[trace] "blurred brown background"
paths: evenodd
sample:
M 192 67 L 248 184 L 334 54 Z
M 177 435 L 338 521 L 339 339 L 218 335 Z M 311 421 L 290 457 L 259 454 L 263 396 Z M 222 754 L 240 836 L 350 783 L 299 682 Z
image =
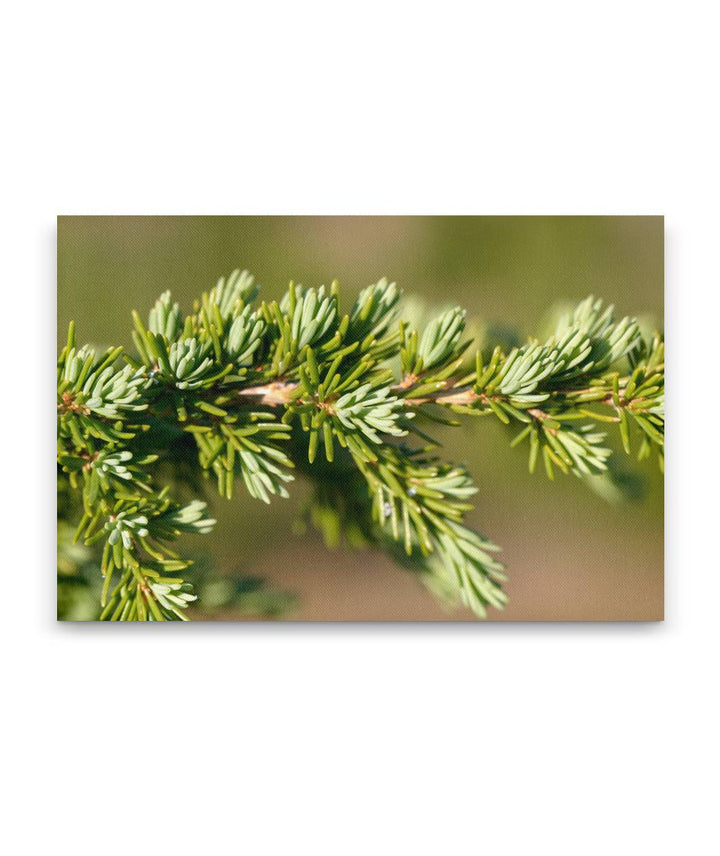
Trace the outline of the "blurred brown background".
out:
M 647 316 L 648 323 L 662 328 L 663 294 L 663 220 L 651 217 L 71 217 L 58 219 L 58 347 L 63 342 L 69 319 L 76 319 L 79 341 L 130 345 L 131 309 L 146 313 L 159 293 L 168 288 L 187 311 L 195 297 L 237 266 L 249 269 L 261 283 L 264 296 L 279 296 L 290 279 L 312 286 L 339 279 L 346 308 L 361 288 L 385 275 L 432 304 L 459 303 L 472 316 L 535 334 L 555 301 L 580 299 L 591 293 L 615 303 L 618 313 Z M 470 421 L 442 436 L 448 457 L 467 462 L 481 490 L 468 522 L 501 545 L 508 570 L 510 604 L 503 613 L 490 612 L 490 620 L 608 620 L 661 619 L 663 612 L 663 518 L 662 481 L 653 462 L 622 464 L 643 477 L 642 497 L 616 505 L 593 493 L 571 475 L 549 483 L 543 472 L 528 476 L 526 451 L 509 449 L 503 426 L 490 419 Z M 446 613 L 416 581 L 381 555 L 369 552 L 327 551 L 318 536 L 292 534 L 292 524 L 305 488 L 296 481 L 289 501 L 276 500 L 269 509 L 240 492 L 231 503 L 215 501 L 213 511 L 219 522 L 214 534 L 202 540 L 219 570 L 227 574 L 256 574 L 299 597 L 285 618 L 339 620 L 407 619 L 474 620 L 469 612 Z

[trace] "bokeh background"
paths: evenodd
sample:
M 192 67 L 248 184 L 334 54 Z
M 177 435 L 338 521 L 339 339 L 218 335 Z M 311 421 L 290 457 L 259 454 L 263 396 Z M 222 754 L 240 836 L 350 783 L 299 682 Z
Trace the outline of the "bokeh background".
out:
M 131 309 L 146 313 L 159 293 L 168 288 L 188 311 L 194 298 L 236 267 L 248 268 L 262 285 L 263 296 L 280 296 L 290 280 L 316 286 L 338 278 L 347 307 L 361 288 L 385 275 L 434 306 L 457 302 L 501 336 L 515 330 L 524 336 L 538 332 L 556 302 L 578 300 L 592 293 L 614 303 L 618 313 L 642 316 L 649 325 L 663 329 L 663 219 L 652 217 L 63 217 L 58 218 L 58 349 L 62 346 L 69 319 L 76 320 L 79 341 L 130 345 Z M 501 546 L 510 578 L 506 587 L 511 600 L 504 612 L 491 612 L 488 620 L 657 620 L 663 617 L 663 484 L 654 462 L 623 461 L 635 498 L 620 503 L 598 495 L 574 477 L 560 475 L 550 484 L 543 471 L 529 476 L 525 449 L 510 450 L 504 428 L 495 419 L 467 420 L 462 427 L 441 435 L 448 457 L 468 464 L 480 489 L 469 522 Z M 233 502 L 213 501 L 218 527 L 196 547 L 205 552 L 199 566 L 211 567 L 219 609 L 205 616 L 220 620 L 275 615 L 288 619 L 345 620 L 476 620 L 468 611 L 447 612 L 406 572 L 377 552 L 328 551 L 315 533 L 296 534 L 293 526 L 307 489 L 296 481 L 289 501 L 276 500 L 269 509 L 238 490 Z M 250 583 L 243 609 L 230 606 L 217 579 L 239 587 L 263 577 L 263 587 Z

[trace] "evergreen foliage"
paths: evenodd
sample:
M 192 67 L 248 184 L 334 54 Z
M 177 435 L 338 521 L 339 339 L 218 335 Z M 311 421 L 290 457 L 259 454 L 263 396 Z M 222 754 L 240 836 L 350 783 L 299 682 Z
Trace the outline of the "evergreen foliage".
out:
M 303 518 L 322 532 L 327 543 L 380 544 L 446 602 L 467 604 L 479 616 L 506 603 L 498 547 L 463 523 L 477 489 L 465 467 L 437 458 L 432 423 L 457 424 L 457 416 L 496 418 L 513 430 L 511 446 L 525 446 L 531 473 L 540 462 L 550 479 L 557 471 L 591 481 L 607 471 L 611 452 L 596 422 L 618 429 L 624 451 L 643 459 L 655 452 L 662 467 L 664 428 L 664 360 L 662 336 L 645 339 L 635 318 L 615 319 L 612 308 L 591 296 L 559 321 L 553 337 L 511 348 L 477 349 L 469 356 L 472 339 L 465 337 L 465 311 L 452 307 L 419 330 L 402 317 L 402 295 L 396 284 L 383 280 L 363 290 L 348 311 L 341 308 L 338 286 L 309 288 L 291 284 L 281 301 L 258 302 L 258 289 L 249 273 L 236 271 L 200 298 L 186 318 L 168 291 L 160 296 L 145 322 L 134 312 L 134 354 L 115 347 L 100 355 L 87 346 L 77 347 L 72 323 L 58 362 L 58 465 L 63 489 L 77 496 L 82 509 L 73 540 L 79 545 L 102 544 L 100 618 L 111 620 L 183 620 L 196 596 L 185 573 L 190 563 L 175 552 L 174 542 L 185 533 L 207 534 L 214 524 L 200 499 L 184 502 L 170 495 L 174 482 L 162 475 L 176 462 L 178 448 L 193 444 L 196 463 L 214 481 L 221 496 L 231 499 L 238 479 L 253 497 L 267 503 L 285 496 L 297 470 L 312 480 L 315 494 Z

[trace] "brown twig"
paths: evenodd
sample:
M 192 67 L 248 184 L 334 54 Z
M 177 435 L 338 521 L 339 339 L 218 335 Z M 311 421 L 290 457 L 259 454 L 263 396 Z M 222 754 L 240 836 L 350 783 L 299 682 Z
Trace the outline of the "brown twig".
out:
M 277 406 L 287 404 L 291 401 L 294 392 L 298 386 L 298 382 L 274 381 L 267 384 L 254 387 L 249 387 L 238 390 L 236 394 L 241 397 L 254 398 L 258 399 L 257 403 L 269 406 Z

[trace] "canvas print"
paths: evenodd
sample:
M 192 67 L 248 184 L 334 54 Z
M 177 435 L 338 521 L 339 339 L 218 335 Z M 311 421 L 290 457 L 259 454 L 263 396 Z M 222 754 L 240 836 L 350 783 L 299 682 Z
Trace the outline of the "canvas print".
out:
M 663 461 L 664 439 L 663 220 L 659 217 L 60 217 L 58 221 L 58 354 L 57 377 L 58 619 L 72 621 L 608 621 L 663 619 Z

